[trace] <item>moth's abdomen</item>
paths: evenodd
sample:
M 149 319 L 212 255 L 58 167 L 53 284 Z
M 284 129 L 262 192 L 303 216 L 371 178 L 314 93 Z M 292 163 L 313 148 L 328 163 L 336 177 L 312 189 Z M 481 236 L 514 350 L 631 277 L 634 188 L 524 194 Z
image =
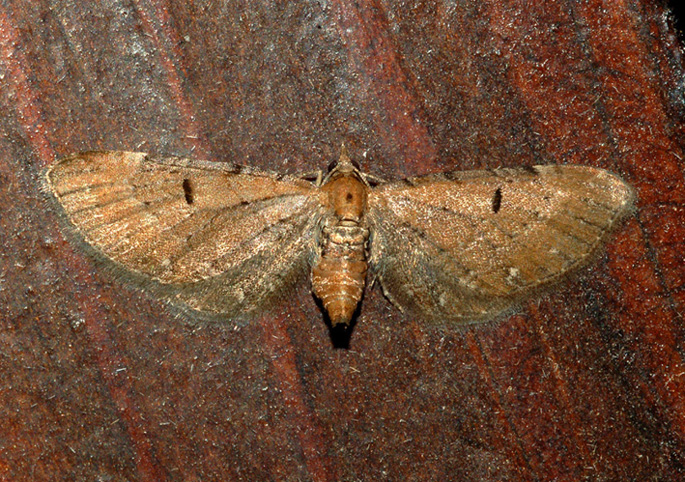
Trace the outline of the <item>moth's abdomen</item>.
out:
M 317 263 L 312 270 L 312 290 L 316 297 L 320 299 L 331 320 L 333 326 L 340 324 L 349 324 L 358 304 L 362 297 L 365 285 L 367 266 L 367 258 L 366 247 L 369 236 L 369 230 L 360 226 L 356 222 L 343 220 L 337 225 L 323 228 L 322 254 Z

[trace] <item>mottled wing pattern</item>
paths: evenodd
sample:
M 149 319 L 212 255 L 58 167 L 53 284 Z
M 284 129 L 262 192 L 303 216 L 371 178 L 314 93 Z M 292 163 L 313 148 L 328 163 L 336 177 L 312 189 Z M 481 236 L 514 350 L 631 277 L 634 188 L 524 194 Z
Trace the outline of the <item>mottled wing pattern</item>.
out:
M 540 287 L 552 283 L 583 263 L 600 247 L 605 236 L 630 209 L 633 202 L 633 192 L 622 180 L 604 170 L 579 166 L 538 166 L 533 168 L 456 172 L 410 179 L 378 186 L 370 193 L 368 218 L 373 233 L 370 246 L 372 266 L 385 292 L 394 303 L 430 321 L 466 323 L 491 319 Z
M 168 297 L 180 300 L 200 311 L 236 314 L 256 311 L 287 285 L 303 279 L 314 251 L 314 231 L 321 208 L 312 183 L 225 164 L 176 158 L 154 159 L 142 153 L 116 152 L 91 152 L 66 158 L 48 170 L 46 177 L 50 189 L 80 236 L 108 259 L 157 285 L 162 286 Z

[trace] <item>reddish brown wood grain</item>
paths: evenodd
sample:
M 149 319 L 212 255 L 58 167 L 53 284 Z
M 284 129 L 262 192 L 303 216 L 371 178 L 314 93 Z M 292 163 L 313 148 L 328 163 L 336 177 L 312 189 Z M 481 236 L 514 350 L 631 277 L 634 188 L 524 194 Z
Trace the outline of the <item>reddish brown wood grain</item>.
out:
M 464 2 L 201 2 L 141 1 L 100 4 L 14 0 L 0 6 L 0 388 L 0 480 L 680 480 L 685 470 L 685 382 L 683 360 L 685 284 L 682 56 L 680 42 L 660 5 L 651 2 L 617 3 L 548 1 Z M 547 163 L 576 163 L 603 167 L 622 174 L 638 191 L 638 208 L 596 264 L 562 287 L 500 322 L 464 329 L 427 326 L 394 310 L 376 289 L 368 291 L 348 350 L 334 350 L 320 313 L 304 285 L 280 309 L 248 324 L 196 325 L 152 297 L 109 276 L 64 239 L 40 192 L 39 171 L 60 156 L 86 149 L 128 149 L 224 160 L 291 172 L 325 168 L 345 141 L 366 171 L 388 178 L 445 170 Z

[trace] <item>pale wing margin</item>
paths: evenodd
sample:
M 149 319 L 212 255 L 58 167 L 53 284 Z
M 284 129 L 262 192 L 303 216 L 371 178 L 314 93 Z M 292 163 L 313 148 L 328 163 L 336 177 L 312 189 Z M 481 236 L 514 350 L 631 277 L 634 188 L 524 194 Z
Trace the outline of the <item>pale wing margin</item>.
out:
M 236 316 L 265 308 L 277 292 L 305 277 L 314 249 L 314 231 L 321 208 L 313 184 L 303 180 L 226 164 L 176 158 L 154 159 L 142 153 L 110 151 L 82 153 L 65 158 L 47 170 L 45 178 L 48 190 L 56 199 L 73 230 L 104 259 L 112 261 L 131 275 L 130 279 L 159 290 L 164 297 L 187 304 L 197 310 Z
M 372 267 L 386 294 L 395 304 L 433 322 L 469 323 L 489 320 L 509 309 L 536 290 L 552 284 L 588 261 L 602 244 L 608 234 L 632 209 L 635 193 L 623 180 L 605 170 L 581 166 L 537 166 L 530 168 L 456 172 L 410 179 L 378 186 L 370 194 L 368 217 L 372 233 L 370 247 Z

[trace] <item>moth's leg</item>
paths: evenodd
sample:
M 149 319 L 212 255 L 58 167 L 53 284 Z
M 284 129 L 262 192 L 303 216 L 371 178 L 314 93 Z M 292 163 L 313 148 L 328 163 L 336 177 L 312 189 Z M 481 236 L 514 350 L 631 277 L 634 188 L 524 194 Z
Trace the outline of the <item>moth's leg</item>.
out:
M 372 288 L 376 281 L 378 280 L 382 292 L 386 299 L 397 309 L 402 313 L 404 313 L 404 309 L 395 299 L 385 288 L 383 284 L 383 281 L 380 275 L 375 275 L 370 284 Z
M 376 185 L 385 183 L 387 181 L 382 178 L 373 174 L 368 173 L 364 173 L 364 176 L 367 181 L 371 184 Z
M 368 289 L 372 289 L 374 286 L 378 278 L 376 275 L 373 275 L 373 276 L 370 282 L 367 284 L 368 288 Z
M 299 178 L 307 180 L 315 180 L 315 182 L 316 186 L 320 186 L 322 182 L 324 175 L 322 170 L 318 170 L 314 171 L 311 171 L 299 174 Z

